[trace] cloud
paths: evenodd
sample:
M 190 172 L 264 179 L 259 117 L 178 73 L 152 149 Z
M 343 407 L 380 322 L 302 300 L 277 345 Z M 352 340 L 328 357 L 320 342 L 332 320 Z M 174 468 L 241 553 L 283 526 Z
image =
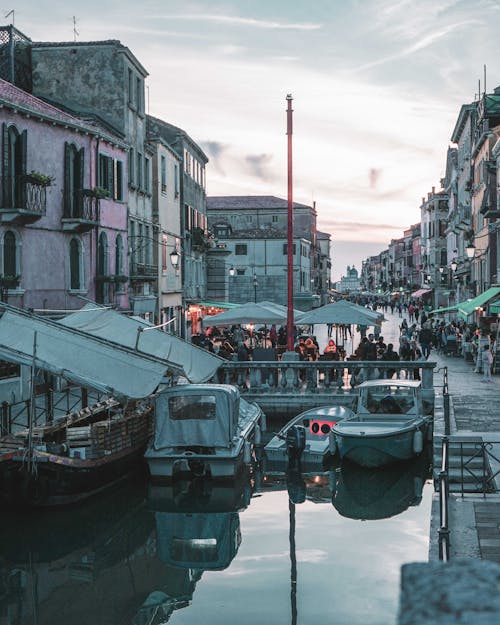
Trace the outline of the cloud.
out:
M 363 230 L 379 230 L 385 233 L 395 230 L 400 231 L 402 236 L 403 231 L 409 226 L 407 225 L 397 225 L 384 223 L 370 222 L 348 221 L 327 220 L 323 220 L 323 224 L 326 224 L 335 230 L 347 231 L 352 232 L 362 229 Z
M 229 146 L 219 141 L 209 140 L 204 141 L 200 141 L 200 146 L 206 153 L 209 158 L 210 166 L 216 169 L 225 177 L 225 169 L 223 164 L 225 155 L 229 148 Z
M 382 173 L 382 169 L 377 169 L 372 167 L 369 171 L 369 185 L 371 189 L 375 190 L 377 186 L 379 180 Z
M 273 159 L 273 155 L 269 154 L 261 154 L 259 155 L 249 155 L 245 157 L 245 161 L 251 174 L 252 175 L 266 182 L 272 180 L 274 177 L 271 167 Z
M 208 14 L 175 14 L 156 16 L 156 18 L 178 20 L 201 21 L 223 24 L 247 26 L 264 29 L 295 30 L 310 31 L 320 29 L 323 25 L 316 23 L 303 22 L 301 23 L 292 23 L 273 21 L 235 16 L 218 15 Z

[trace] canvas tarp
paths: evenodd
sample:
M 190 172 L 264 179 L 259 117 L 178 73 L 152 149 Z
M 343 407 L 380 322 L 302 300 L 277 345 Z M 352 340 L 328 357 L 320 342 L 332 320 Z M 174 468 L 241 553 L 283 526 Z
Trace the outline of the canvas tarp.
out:
M 200 446 L 229 448 L 237 431 L 240 402 L 240 395 L 238 390 L 233 386 L 213 384 L 209 385 L 183 385 L 166 389 L 155 397 L 155 426 L 154 449 L 158 450 L 168 447 Z
M 172 335 L 157 329 L 148 329 L 147 325 L 139 320 L 131 318 L 109 309 L 87 305 L 81 311 L 71 314 L 60 320 L 61 324 L 107 340 L 156 358 L 164 364 L 164 368 L 182 373 L 189 381 L 194 383 L 205 382 L 211 379 L 224 361 L 216 355 Z
M 27 313 L 7 310 L 0 319 L 0 358 L 8 361 L 30 366 L 34 363 L 36 367 L 43 369 L 55 375 L 59 375 L 76 384 L 112 394 L 133 398 L 147 397 L 157 388 L 165 374 L 166 369 L 165 364 L 130 350 L 111 345 L 105 341 L 65 327 L 55 322 L 32 316 Z M 36 358 L 34 362 L 34 350 L 36 350 Z

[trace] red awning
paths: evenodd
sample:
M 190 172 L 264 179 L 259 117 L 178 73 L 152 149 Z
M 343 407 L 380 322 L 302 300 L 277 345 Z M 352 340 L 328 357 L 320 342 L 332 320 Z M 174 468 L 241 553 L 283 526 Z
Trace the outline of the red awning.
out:
M 412 293 L 411 292 L 411 297 L 415 297 L 417 298 L 421 297 L 426 294 L 431 292 L 433 290 L 431 289 L 418 289 L 418 290 Z

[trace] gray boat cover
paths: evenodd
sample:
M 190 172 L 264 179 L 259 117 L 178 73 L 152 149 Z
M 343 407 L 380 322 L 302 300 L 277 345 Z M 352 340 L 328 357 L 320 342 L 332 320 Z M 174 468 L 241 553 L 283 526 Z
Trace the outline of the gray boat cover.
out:
M 149 355 L 162 361 L 168 369 L 181 373 L 191 382 L 196 383 L 205 382 L 211 379 L 224 360 L 215 355 L 184 340 L 157 329 L 148 329 L 148 325 L 139 320 L 131 318 L 112 310 L 104 308 L 96 308 L 95 305 L 88 304 L 78 312 L 73 313 L 61 319 L 59 323 L 107 340 Z
M 241 398 L 238 388 L 228 385 L 206 384 L 208 385 L 182 385 L 166 389 L 155 396 L 155 428 L 154 449 L 158 450 L 169 447 L 187 447 L 198 446 L 228 448 L 232 446 L 234 437 L 238 434 L 239 421 L 246 423 L 251 416 L 260 410 L 255 404 L 251 404 Z

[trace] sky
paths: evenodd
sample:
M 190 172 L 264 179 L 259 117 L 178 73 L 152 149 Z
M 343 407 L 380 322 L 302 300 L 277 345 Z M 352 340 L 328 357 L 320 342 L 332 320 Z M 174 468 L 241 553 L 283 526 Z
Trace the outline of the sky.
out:
M 316 203 L 319 229 L 332 235 L 332 279 L 340 279 L 349 264 L 361 268 L 361 260 L 386 248 L 391 238 L 398 238 L 409 225 L 420 221 L 420 201 L 444 175 L 447 148 L 462 104 L 472 102 L 484 88 L 484 65 L 488 93 L 500 83 L 500 0 L 294 0 L 213 1 L 131 0 L 22 0 L 0 9 L 0 19 L 11 24 L 13 7 L 15 26 L 35 41 L 85 41 L 116 39 L 127 45 L 148 71 L 147 98 L 150 113 L 184 129 L 202 147 L 210 160 L 207 172 L 207 195 L 272 195 L 287 198 L 286 95 L 293 94 L 293 200 L 310 205 Z

